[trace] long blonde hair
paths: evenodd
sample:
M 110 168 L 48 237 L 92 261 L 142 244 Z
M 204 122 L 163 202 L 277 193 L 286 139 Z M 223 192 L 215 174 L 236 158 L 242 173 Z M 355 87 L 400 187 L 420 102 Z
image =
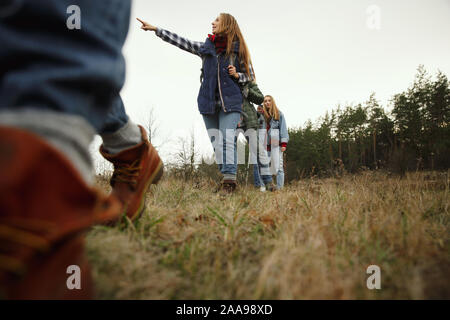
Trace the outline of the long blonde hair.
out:
M 264 104 L 263 109 L 264 117 L 267 123 L 270 119 L 279 120 L 280 118 L 279 114 L 279 110 L 277 106 L 273 97 L 269 95 L 265 95 L 264 99 L 268 97 L 271 99 L 271 105 L 268 109 Z
M 233 41 L 239 41 L 239 57 L 240 63 L 244 65 L 246 74 L 250 77 L 250 65 L 253 68 L 249 51 L 236 19 L 232 15 L 225 13 L 220 13 L 220 20 L 219 33 L 227 36 L 227 42 L 226 55 L 231 55 Z

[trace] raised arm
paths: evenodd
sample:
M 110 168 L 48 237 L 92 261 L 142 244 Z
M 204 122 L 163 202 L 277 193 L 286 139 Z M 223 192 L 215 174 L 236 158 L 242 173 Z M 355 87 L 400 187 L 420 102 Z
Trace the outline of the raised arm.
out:
M 176 46 L 181 49 L 196 55 L 200 56 L 199 49 L 205 44 L 202 42 L 194 41 L 181 37 L 176 34 L 164 29 L 158 28 L 138 18 L 136 19 L 142 23 L 141 29 L 148 31 L 154 31 L 156 35 L 165 41 L 171 44 Z

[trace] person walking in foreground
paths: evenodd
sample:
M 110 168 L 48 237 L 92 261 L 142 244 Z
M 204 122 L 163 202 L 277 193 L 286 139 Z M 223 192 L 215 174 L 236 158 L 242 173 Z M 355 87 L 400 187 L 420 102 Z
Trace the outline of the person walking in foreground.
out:
M 233 192 L 236 188 L 237 161 L 236 144 L 236 131 L 242 110 L 243 98 L 239 84 L 244 84 L 254 79 L 253 69 L 248 48 L 235 18 L 229 14 L 221 13 L 212 23 L 212 34 L 209 34 L 204 42 L 191 41 L 176 34 L 154 26 L 142 20 L 138 19 L 142 24 L 141 28 L 146 31 L 152 31 L 163 40 L 184 50 L 202 58 L 202 80 L 197 102 L 214 149 L 218 165 L 223 177 L 221 188 L 227 192 Z
M 284 184 L 284 180 L 283 155 L 286 150 L 289 137 L 286 121 L 284 115 L 278 108 L 273 97 L 267 94 L 264 99 L 264 107 L 263 112 L 267 134 L 267 148 L 271 161 L 271 166 L 272 174 L 276 174 L 277 188 L 279 190 L 283 188 Z
M 145 130 L 131 121 L 126 114 L 119 93 L 125 78 L 125 64 L 121 50 L 128 31 L 130 12 L 130 1 L 122 0 L 99 1 L 83 0 L 50 0 L 42 1 L 26 0 L 16 1 L 0 3 L 0 75 L 0 299 L 87 299 L 92 297 L 93 286 L 84 252 L 84 232 L 94 224 L 115 222 L 124 214 L 134 220 L 143 210 L 145 192 L 149 184 L 157 182 L 162 173 L 162 162 L 153 146 L 149 142 Z M 102 135 L 103 143 L 100 149 L 103 156 L 114 164 L 112 184 L 113 190 L 109 197 L 93 187 L 93 166 L 88 147 L 97 132 Z M 80 30 L 70 30 L 66 24 L 67 10 L 75 5 L 83 11 Z M 71 283 L 75 288 L 70 288 L 68 277 L 78 270 L 80 282 Z

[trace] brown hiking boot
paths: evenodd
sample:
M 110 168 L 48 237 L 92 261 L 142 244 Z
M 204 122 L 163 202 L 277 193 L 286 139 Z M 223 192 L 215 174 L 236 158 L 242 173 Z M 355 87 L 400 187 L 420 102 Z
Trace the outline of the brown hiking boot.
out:
M 276 189 L 273 184 L 274 183 L 270 182 L 266 184 L 265 183 L 265 187 L 267 191 L 272 192 L 276 191 Z
M 232 193 L 236 190 L 237 186 L 237 184 L 235 180 L 223 180 L 221 187 L 222 191 L 226 193 Z
M 111 197 L 107 198 L 88 186 L 65 156 L 37 136 L 25 131 L 13 128 L 0 127 L 0 298 L 17 299 L 87 299 L 92 297 L 93 288 L 89 270 L 84 255 L 84 244 L 83 231 L 94 224 L 109 221 L 120 215 L 120 202 Z M 75 265 L 81 269 L 80 277 L 81 289 L 70 290 L 67 285 L 68 278 L 72 275 L 67 273 L 68 267 Z
M 222 195 L 224 195 L 232 193 L 236 190 L 237 186 L 237 184 L 235 180 L 224 180 L 219 184 L 217 184 L 213 191 L 213 193 L 218 193 Z
M 147 133 L 143 127 L 139 126 L 141 130 L 142 142 L 136 146 L 123 151 L 115 155 L 108 154 L 102 145 L 100 148 L 100 152 L 105 159 L 113 163 L 114 167 L 114 172 L 110 183 L 113 189 L 112 194 L 120 200 L 123 206 L 123 211 L 132 221 L 136 219 L 141 215 L 145 208 L 145 195 L 150 184 L 156 184 L 162 176 L 163 172 L 163 163 L 156 150 L 150 143 L 147 137 Z

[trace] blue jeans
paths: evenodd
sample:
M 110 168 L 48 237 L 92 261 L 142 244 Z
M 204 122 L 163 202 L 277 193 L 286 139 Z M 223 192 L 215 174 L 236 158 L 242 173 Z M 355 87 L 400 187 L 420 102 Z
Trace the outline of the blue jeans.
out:
M 0 88 L 0 111 L 17 111 L 21 109 L 33 109 L 46 110 L 82 116 L 99 132 L 113 132 L 125 124 L 128 119 L 119 95 L 125 79 L 125 63 L 122 53 L 122 47 L 128 31 L 131 5 L 129 0 L 48 0 L 44 1 L 26 0 L 10 0 L 8 4 L 0 3 L 0 38 L 2 42 L 0 49 L 0 72 L 2 81 Z M 70 5 L 77 5 L 81 12 L 81 29 L 69 30 L 65 23 L 72 14 L 66 12 Z
M 257 146 L 257 163 L 253 164 L 253 168 L 254 184 L 256 187 L 260 187 L 272 182 L 272 177 L 270 174 L 270 168 L 269 155 L 265 148 L 265 146 L 260 144 L 261 140 L 261 137 L 258 137 Z
M 125 125 L 129 119 L 129 118 L 125 111 L 124 105 L 122 99 L 119 94 L 113 101 L 111 107 L 104 120 L 103 127 L 99 131 L 100 134 L 114 133 Z
M 277 189 L 282 189 L 284 185 L 284 170 L 283 165 L 281 165 L 277 173 L 276 179 L 277 183 Z M 283 161 L 282 159 L 281 162 Z
M 284 168 L 283 156 L 284 152 L 283 152 L 279 149 L 275 151 L 277 152 L 269 152 L 269 157 L 271 157 L 271 164 L 275 166 L 274 167 L 276 173 L 277 189 L 282 189 L 284 185 Z
M 225 113 L 221 107 L 214 115 L 203 115 L 203 119 L 215 153 L 216 161 L 222 174 L 227 175 L 236 175 L 237 171 L 237 163 L 236 140 L 237 142 L 236 132 L 237 126 L 240 120 L 240 112 L 229 112 Z
M 259 187 L 264 186 L 264 183 L 259 172 L 259 168 L 258 164 L 253 164 L 253 169 L 254 185 L 255 187 Z

